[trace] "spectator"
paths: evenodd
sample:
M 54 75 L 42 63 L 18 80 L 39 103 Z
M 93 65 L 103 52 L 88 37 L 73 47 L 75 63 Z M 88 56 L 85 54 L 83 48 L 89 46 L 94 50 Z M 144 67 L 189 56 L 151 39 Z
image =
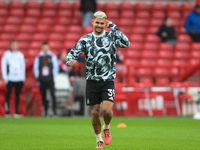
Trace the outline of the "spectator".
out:
M 76 72 L 74 68 L 72 67 L 67 66 L 65 60 L 66 62 L 66 53 L 62 52 L 63 53 L 60 53 L 58 57 L 59 69 L 59 73 L 69 73 L 69 77 L 74 76 L 75 76 Z
M 191 37 L 195 42 L 200 42 L 200 4 L 198 4 L 194 7 L 196 8 L 186 17 L 185 21 L 184 26 L 186 29 L 186 30 Z
M 158 32 L 157 31 L 157 35 L 161 38 L 163 42 L 166 42 L 172 44 L 174 47 L 174 45 L 176 42 L 176 33 L 172 23 L 172 21 L 170 17 L 166 17 L 164 20 L 164 24 L 162 25 L 161 26 Z
M 3 54 L 1 62 L 2 74 L 3 80 L 5 81 L 6 85 L 6 96 L 5 101 L 6 105 L 6 116 L 10 116 L 9 104 L 10 96 L 12 91 L 13 85 L 15 88 L 16 108 L 15 112 L 14 117 L 21 117 L 21 115 L 19 111 L 19 105 L 21 89 L 22 89 L 25 78 L 25 64 L 24 55 L 20 52 L 18 50 L 18 41 L 14 40 L 12 40 L 10 44 L 10 50 L 8 50 Z
M 33 68 L 35 77 L 39 82 L 39 86 L 42 97 L 43 104 L 44 110 L 44 115 L 47 116 L 48 114 L 48 102 L 46 98 L 46 92 L 48 88 L 50 91 L 53 102 L 53 111 L 55 116 L 56 114 L 56 103 L 55 90 L 54 79 L 53 77 L 57 74 L 59 69 L 57 57 L 49 50 L 49 46 L 48 43 L 44 42 L 42 45 L 42 49 L 40 53 L 35 59 Z
M 81 0 L 80 12 L 81 11 L 83 12 L 82 23 L 82 27 L 89 26 L 91 25 L 91 20 L 93 16 L 93 14 L 96 10 L 97 6 L 96 0 Z

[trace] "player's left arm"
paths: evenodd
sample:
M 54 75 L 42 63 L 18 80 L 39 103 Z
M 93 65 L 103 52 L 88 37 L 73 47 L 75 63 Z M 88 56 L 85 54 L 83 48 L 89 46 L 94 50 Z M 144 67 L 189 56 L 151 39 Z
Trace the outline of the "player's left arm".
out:
M 125 48 L 129 46 L 130 45 L 130 41 L 129 40 L 126 36 L 126 35 L 123 34 L 123 32 L 121 32 L 117 26 L 112 22 L 108 20 L 107 21 L 107 27 L 111 29 L 113 32 L 113 34 L 115 38 L 115 44 L 116 48 Z

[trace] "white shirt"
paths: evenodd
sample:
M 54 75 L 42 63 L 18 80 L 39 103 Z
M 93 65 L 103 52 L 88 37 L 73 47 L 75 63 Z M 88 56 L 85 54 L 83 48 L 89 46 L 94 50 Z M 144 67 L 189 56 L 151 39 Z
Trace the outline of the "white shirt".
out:
M 5 82 L 7 83 L 9 81 L 15 82 L 24 81 L 25 79 L 25 63 L 24 56 L 21 52 L 17 51 L 14 51 L 8 50 L 3 54 L 1 62 L 2 76 Z M 9 69 L 7 74 L 7 65 Z

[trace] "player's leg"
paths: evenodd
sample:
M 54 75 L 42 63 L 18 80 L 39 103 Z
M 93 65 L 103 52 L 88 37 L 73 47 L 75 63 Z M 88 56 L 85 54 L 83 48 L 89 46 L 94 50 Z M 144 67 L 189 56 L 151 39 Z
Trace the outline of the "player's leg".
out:
M 13 82 L 9 81 L 6 86 L 6 101 L 5 99 L 6 107 L 6 115 L 10 115 L 9 107 L 9 103 L 11 92 L 12 92 Z
M 47 116 L 48 107 L 47 104 L 48 104 L 46 98 L 46 92 L 47 88 L 45 83 L 42 82 L 41 81 L 39 86 L 42 97 L 43 106 L 45 113 L 44 115 Z
M 94 131 L 96 135 L 97 140 L 97 144 L 96 148 L 103 148 L 103 140 L 101 134 L 101 129 L 100 114 L 100 104 L 95 104 L 97 105 L 89 106 L 91 107 L 91 111 L 92 117 L 91 119 L 92 125 L 94 129 Z
M 16 103 L 16 114 L 19 114 L 19 104 L 20 98 L 21 90 L 23 86 L 23 82 L 17 82 L 13 85 L 15 85 L 15 89 Z
M 110 123 L 113 116 L 112 107 L 113 109 L 113 102 L 105 100 L 103 102 L 103 113 L 104 123 L 103 127 L 104 137 L 104 141 L 106 145 L 109 145 L 111 142 L 112 136 L 111 138 L 110 129 Z
M 56 110 L 56 103 L 55 90 L 54 82 L 51 82 L 49 86 L 50 92 L 53 102 L 53 109 L 54 115 L 57 115 Z

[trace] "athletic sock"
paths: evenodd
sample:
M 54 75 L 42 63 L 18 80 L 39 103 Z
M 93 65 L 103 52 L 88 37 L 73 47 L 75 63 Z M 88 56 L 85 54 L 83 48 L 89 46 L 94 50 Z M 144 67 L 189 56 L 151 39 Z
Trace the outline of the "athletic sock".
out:
M 110 124 L 106 125 L 104 121 L 103 130 L 108 129 L 110 129 Z
M 102 136 L 100 132 L 99 134 L 96 134 L 97 142 L 102 141 L 103 142 Z

